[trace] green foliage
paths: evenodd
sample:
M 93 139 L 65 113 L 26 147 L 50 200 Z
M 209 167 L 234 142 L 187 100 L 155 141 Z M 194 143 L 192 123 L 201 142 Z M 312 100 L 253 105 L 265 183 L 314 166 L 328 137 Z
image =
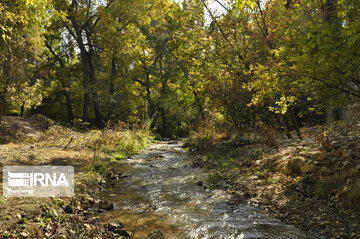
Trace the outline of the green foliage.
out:
M 269 176 L 269 179 L 268 177 L 267 181 L 269 184 L 273 184 L 277 183 L 279 179 L 275 177 Z
M 0 100 L 2 103 L 9 99 L 11 103 L 18 105 L 21 100 L 20 106 L 24 101 L 26 108 L 39 105 L 44 90 L 41 86 L 41 82 L 34 72 L 35 67 L 42 61 L 41 57 L 43 46 L 43 40 L 42 36 L 44 28 L 50 18 L 55 18 L 55 14 L 50 14 L 52 7 L 50 2 L 46 0 L 38 1 L 7 1 L 0 3 L 0 53 L 2 56 L 0 63 Z M 0 112 L 2 112 L 2 107 L 0 107 Z
M 0 52 L 3 56 L 0 71 L 0 107 L 7 101 L 12 112 L 24 110 L 30 113 L 41 113 L 60 121 L 76 124 L 74 119 L 82 117 L 85 129 L 95 125 L 99 128 L 119 120 L 133 127 L 149 122 L 151 130 L 159 137 L 173 138 L 188 136 L 190 131 L 203 145 L 212 145 L 215 138 L 232 130 L 238 135 L 253 130 L 260 132 L 265 126 L 271 125 L 275 131 L 288 133 L 304 125 L 322 122 L 328 106 L 339 107 L 360 98 L 358 56 L 359 34 L 359 2 L 354 0 L 330 1 L 313 0 L 302 3 L 279 0 L 262 2 L 253 0 L 237 1 L 220 17 L 213 11 L 206 20 L 207 1 L 189 0 L 179 3 L 170 0 L 140 1 L 121 1 L 85 2 L 80 0 L 42 1 L 16 1 L 12 4 L 8 1 L 0 3 Z M 94 130 L 85 145 L 95 152 L 103 150 L 111 152 L 120 151 L 114 146 L 106 145 L 102 138 L 109 136 Z M 118 146 L 126 152 L 136 152 L 140 146 L 130 140 L 129 144 Z M 138 135 L 110 137 L 134 138 Z

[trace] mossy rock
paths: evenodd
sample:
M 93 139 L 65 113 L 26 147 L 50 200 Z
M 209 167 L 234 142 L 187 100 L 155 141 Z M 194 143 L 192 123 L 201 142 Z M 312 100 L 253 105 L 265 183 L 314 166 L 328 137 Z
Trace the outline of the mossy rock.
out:
M 290 176 L 294 177 L 301 176 L 302 174 L 302 170 L 305 165 L 305 159 L 301 157 L 294 157 L 288 161 L 287 167 L 287 171 Z

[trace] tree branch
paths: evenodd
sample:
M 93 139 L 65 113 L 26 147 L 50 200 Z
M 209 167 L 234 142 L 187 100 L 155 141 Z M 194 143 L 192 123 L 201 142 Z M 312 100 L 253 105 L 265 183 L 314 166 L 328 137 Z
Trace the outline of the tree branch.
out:
M 56 59 L 60 64 L 62 68 L 65 68 L 65 65 L 63 61 L 56 53 L 52 48 L 48 41 L 48 37 L 45 37 L 46 41 L 45 39 L 45 45 L 46 47 Z
M 215 2 L 216 2 L 223 8 L 227 11 L 229 11 L 229 9 L 223 4 L 218 0 L 215 0 Z
M 234 49 L 236 53 L 239 58 L 245 65 L 247 69 L 249 69 L 249 65 L 245 60 L 243 56 L 239 53 L 237 49 L 228 38 L 222 28 L 213 14 L 205 2 L 205 0 L 201 0 L 201 1 L 209 14 L 212 20 L 216 25 L 220 32 L 222 36 L 229 45 L 230 47 Z

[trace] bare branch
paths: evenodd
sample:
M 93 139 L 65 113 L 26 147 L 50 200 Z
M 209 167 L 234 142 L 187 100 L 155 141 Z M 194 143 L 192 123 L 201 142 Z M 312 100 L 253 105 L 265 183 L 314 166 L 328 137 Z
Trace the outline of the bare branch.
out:
M 229 9 L 222 3 L 218 0 L 215 0 L 215 2 L 216 2 L 223 8 L 227 11 L 229 11 Z

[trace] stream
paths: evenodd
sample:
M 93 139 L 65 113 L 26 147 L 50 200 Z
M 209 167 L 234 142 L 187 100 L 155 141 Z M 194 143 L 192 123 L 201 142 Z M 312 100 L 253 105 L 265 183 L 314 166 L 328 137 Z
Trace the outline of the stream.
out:
M 102 192 L 101 196 L 114 203 L 115 210 L 102 213 L 101 216 L 103 221 L 121 221 L 126 225 L 125 229 L 134 233 L 134 238 L 143 238 L 154 229 L 160 229 L 166 238 L 189 238 L 198 239 L 202 238 L 223 239 L 241 239 L 245 238 L 268 239 L 302 239 L 309 238 L 301 231 L 276 219 L 272 215 L 261 208 L 242 203 L 232 195 L 223 190 L 219 190 L 209 184 L 206 174 L 199 169 L 188 167 L 187 156 L 187 151 L 182 148 L 180 143 L 176 141 L 162 141 L 142 150 L 140 154 L 131 157 L 123 161 L 123 173 L 130 176 L 120 181 L 110 190 Z M 197 185 L 197 181 L 202 181 L 204 186 Z

